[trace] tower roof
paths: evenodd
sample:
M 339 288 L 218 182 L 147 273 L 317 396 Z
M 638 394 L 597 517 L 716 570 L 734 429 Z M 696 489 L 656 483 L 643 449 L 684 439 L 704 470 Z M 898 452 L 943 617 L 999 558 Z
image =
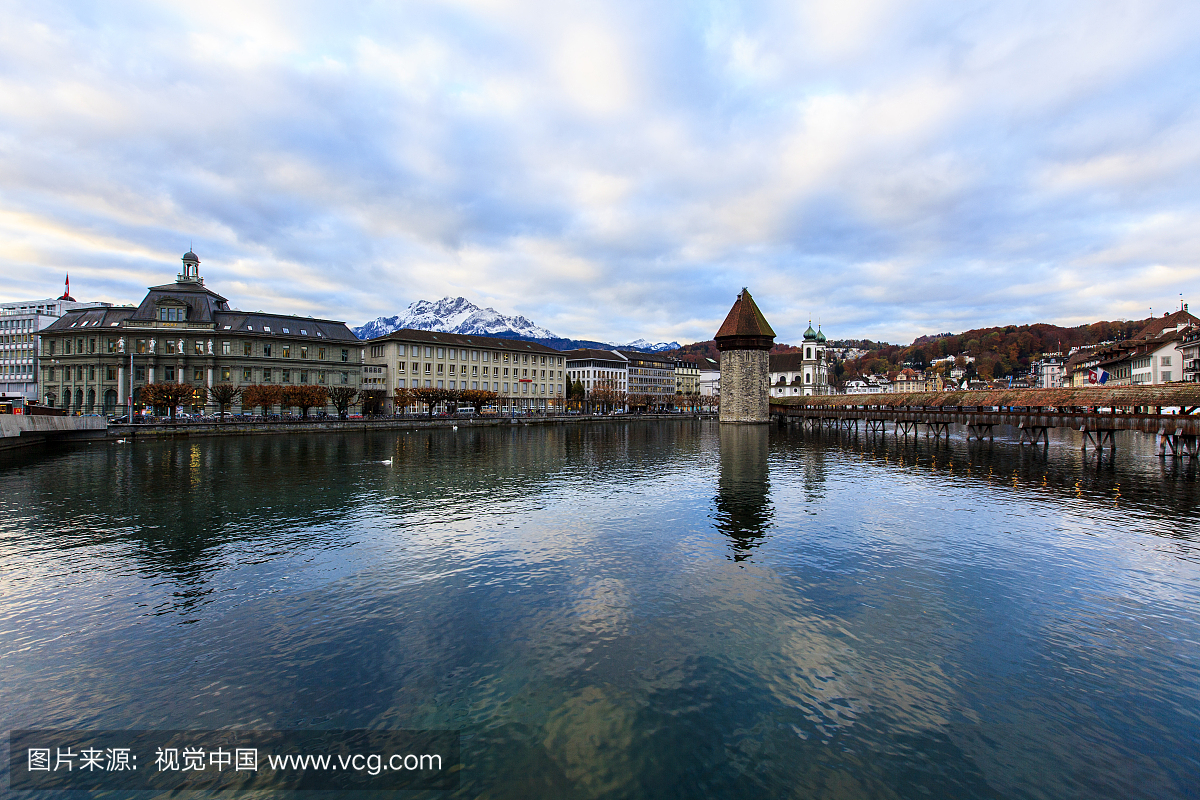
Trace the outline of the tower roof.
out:
M 748 290 L 743 288 L 721 327 L 714 338 L 719 350 L 758 349 L 769 350 L 773 345 L 775 333 L 755 303 Z
M 806 331 L 804 332 L 803 337 L 804 340 L 809 341 L 815 340 L 817 336 L 817 332 L 811 327 L 811 320 Z

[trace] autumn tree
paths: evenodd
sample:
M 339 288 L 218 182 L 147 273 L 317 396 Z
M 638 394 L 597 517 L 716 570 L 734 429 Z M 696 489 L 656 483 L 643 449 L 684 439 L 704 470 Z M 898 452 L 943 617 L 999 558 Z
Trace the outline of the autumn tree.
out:
M 482 407 L 495 403 L 499 397 L 498 393 L 486 390 L 466 390 L 461 393 L 461 401 L 471 406 L 476 414 L 481 413 Z
M 436 405 L 444 399 L 444 394 L 445 390 L 432 387 L 419 387 L 411 390 L 412 400 L 425 405 L 430 419 L 433 416 Z
M 302 384 L 294 387 L 295 391 L 293 405 L 301 409 L 301 419 L 308 419 L 310 408 L 322 408 L 328 404 L 329 398 L 329 391 L 324 386 Z
M 219 412 L 223 420 L 226 409 L 229 408 L 241 393 L 241 388 L 230 384 L 221 383 L 213 386 L 210 391 L 212 399 L 219 407 Z
M 181 405 L 191 405 L 196 397 L 197 388 L 191 384 L 170 382 L 143 385 L 141 392 L 141 400 L 144 404 L 156 408 L 166 408 L 170 417 L 174 419 L 176 415 L 176 408 Z
M 268 415 L 272 407 L 282 402 L 283 394 L 283 387 L 275 384 L 262 384 L 243 387 L 241 398 L 243 408 L 248 408 L 252 409 L 260 407 L 264 416 Z
M 394 412 L 399 413 L 403 413 L 405 409 L 412 405 L 416 400 L 412 392 L 415 391 L 405 388 L 396 388 L 392 396 Z

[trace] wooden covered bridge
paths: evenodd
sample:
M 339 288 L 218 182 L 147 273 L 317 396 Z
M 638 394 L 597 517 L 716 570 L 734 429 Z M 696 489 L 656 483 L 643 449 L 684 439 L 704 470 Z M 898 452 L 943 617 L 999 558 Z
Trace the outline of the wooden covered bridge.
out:
M 1200 384 L 1178 384 L 1161 386 L 1139 386 L 836 395 L 770 399 L 771 419 L 781 424 L 800 424 L 809 427 L 833 427 L 884 433 L 889 422 L 896 436 L 916 436 L 923 425 L 927 436 L 949 439 L 949 425 L 964 425 L 968 439 L 993 439 L 993 428 L 1002 424 L 1018 429 L 1021 444 L 1048 443 L 1049 428 L 1067 428 L 1081 432 L 1083 449 L 1114 447 L 1113 432 L 1129 430 L 1156 435 L 1159 455 L 1197 457 L 1200 431 Z

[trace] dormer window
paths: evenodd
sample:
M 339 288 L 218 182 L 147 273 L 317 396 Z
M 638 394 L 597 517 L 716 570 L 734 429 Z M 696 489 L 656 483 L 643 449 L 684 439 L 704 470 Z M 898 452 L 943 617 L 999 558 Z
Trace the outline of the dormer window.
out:
M 163 306 L 158 308 L 158 320 L 165 322 L 181 322 L 186 321 L 186 316 L 187 306 Z

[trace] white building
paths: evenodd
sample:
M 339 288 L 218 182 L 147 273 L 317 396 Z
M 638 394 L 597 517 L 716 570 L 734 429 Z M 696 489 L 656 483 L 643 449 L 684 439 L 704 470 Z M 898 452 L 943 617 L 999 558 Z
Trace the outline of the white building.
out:
M 0 399 L 39 400 L 38 385 L 38 354 L 41 350 L 39 332 L 68 311 L 112 306 L 108 303 L 92 302 L 77 302 L 69 295 L 69 282 L 60 298 L 0 303 Z
M 770 355 L 770 397 L 804 396 L 829 394 L 827 349 L 825 335 L 818 330 L 814 331 L 810 324 L 804 335 L 804 341 L 798 352 Z
M 599 349 L 585 348 L 562 352 L 565 358 L 567 378 L 570 382 L 580 381 L 587 392 L 602 387 L 620 393 L 628 392 L 628 380 L 629 358 L 621 352 Z
M 1066 357 L 1060 352 L 1042 354 L 1041 358 L 1031 363 L 1031 380 L 1035 388 L 1063 388 L 1066 372 Z

